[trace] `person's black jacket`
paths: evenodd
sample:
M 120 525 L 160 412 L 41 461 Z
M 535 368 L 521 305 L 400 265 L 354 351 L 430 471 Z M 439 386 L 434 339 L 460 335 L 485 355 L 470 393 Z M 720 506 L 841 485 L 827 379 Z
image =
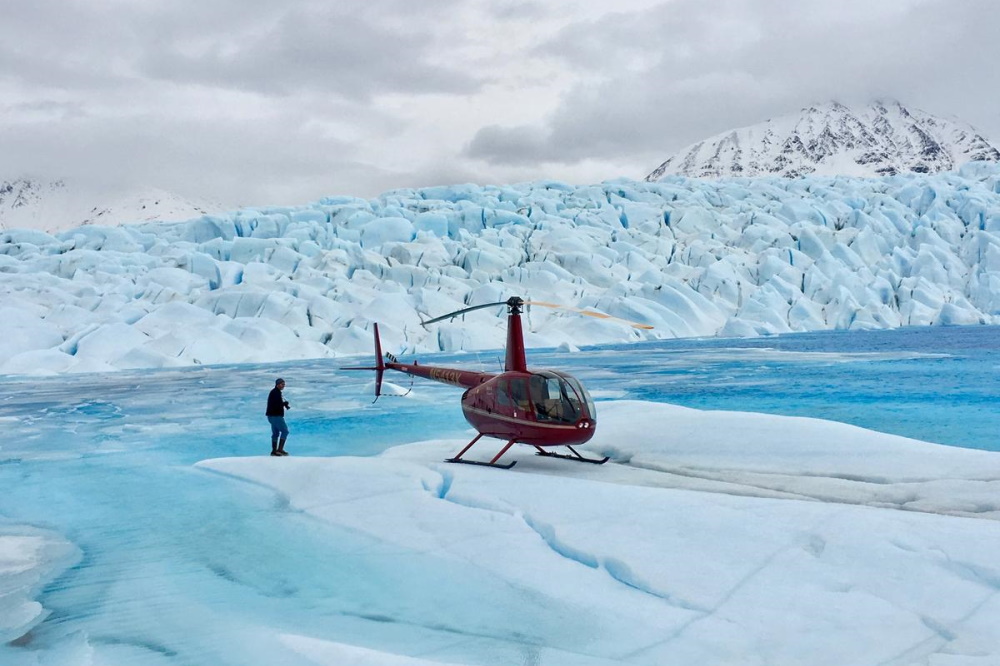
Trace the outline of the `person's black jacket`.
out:
M 284 416 L 284 411 L 288 406 L 288 402 L 283 400 L 283 399 L 281 390 L 276 387 L 269 392 L 267 405 L 266 416 Z

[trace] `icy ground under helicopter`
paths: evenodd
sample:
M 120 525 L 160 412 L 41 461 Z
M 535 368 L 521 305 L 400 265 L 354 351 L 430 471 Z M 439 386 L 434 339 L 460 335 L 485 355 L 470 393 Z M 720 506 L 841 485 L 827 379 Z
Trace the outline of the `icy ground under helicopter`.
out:
M 445 462 L 488 466 L 509 469 L 517 462 L 499 464 L 500 459 L 516 442 L 534 447 L 537 455 L 596 464 L 604 464 L 609 458 L 587 458 L 572 447 L 585 443 L 594 436 L 596 425 L 596 410 L 590 395 L 577 379 L 559 370 L 531 370 L 527 368 L 521 318 L 522 308 L 526 305 L 561 307 L 550 303 L 525 301 L 519 297 L 512 297 L 506 301 L 473 306 L 425 321 L 425 325 L 456 317 L 475 310 L 506 305 L 509 311 L 504 372 L 497 374 L 401 362 L 389 354 L 383 359 L 377 324 L 374 324 L 375 366 L 341 368 L 347 370 L 368 370 L 376 372 L 375 385 L 376 401 L 381 392 L 384 371 L 391 370 L 464 388 L 461 403 L 465 418 L 478 433 L 459 453 Z M 484 436 L 503 440 L 505 444 L 488 463 L 462 458 Z M 577 313 L 607 319 L 618 319 L 601 313 L 574 309 Z M 637 328 L 651 330 L 651 326 L 618 320 Z M 556 453 L 548 449 L 564 446 L 570 453 Z

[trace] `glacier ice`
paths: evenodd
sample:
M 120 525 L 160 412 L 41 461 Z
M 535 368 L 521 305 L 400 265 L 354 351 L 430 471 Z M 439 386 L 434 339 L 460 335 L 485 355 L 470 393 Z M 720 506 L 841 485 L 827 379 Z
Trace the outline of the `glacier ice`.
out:
M 544 181 L 498 187 L 469 185 L 394 190 L 372 200 L 333 196 L 308 205 L 248 209 L 176 223 L 152 223 L 114 228 L 87 226 L 53 234 L 21 228 L 0 233 L 0 286 L 4 315 L 0 320 L 0 373 L 50 373 L 239 362 L 260 362 L 369 353 L 369 336 L 361 333 L 380 321 L 391 351 L 481 349 L 502 345 L 503 320 L 483 315 L 425 330 L 419 319 L 513 295 L 597 310 L 655 326 L 644 333 L 623 325 L 586 322 L 535 307 L 528 315 L 529 346 L 572 346 L 672 337 L 766 335 L 795 331 L 1000 323 L 1000 165 L 973 163 L 956 172 L 871 178 L 830 177 L 733 179 L 714 182 L 669 177 L 658 184 L 620 180 L 583 186 Z
M 33 598 L 41 588 L 79 560 L 81 556 L 79 549 L 57 534 L 29 526 L 0 524 L 0 645 L 19 637 L 47 616 L 49 612 Z
M 265 457 L 204 460 L 197 466 L 267 487 L 318 523 L 349 528 L 398 547 L 436 554 L 456 567 L 471 561 L 516 589 L 530 589 L 541 600 L 556 598 L 572 610 L 553 627 L 551 611 L 538 619 L 546 635 L 525 640 L 555 650 L 525 663 L 587 663 L 587 658 L 639 664 L 758 663 L 772 664 L 939 663 L 937 656 L 953 656 L 955 663 L 985 663 L 996 655 L 997 569 L 989 548 L 1000 544 L 996 491 L 1000 460 L 995 453 L 945 447 L 816 419 L 693 409 L 638 401 L 602 402 L 603 428 L 587 448 L 609 454 L 617 461 L 601 468 L 543 465 L 527 450 L 515 451 L 521 472 L 509 474 L 437 463 L 463 441 L 430 440 L 395 447 L 374 458 L 294 458 L 272 466 Z M 450 644 L 429 655 L 444 662 L 492 661 L 480 651 L 472 659 Z M 464 611 L 476 619 L 502 604 L 501 600 Z M 347 647 L 316 642 L 312 646 L 330 650 L 332 665 Z M 522 613 L 509 612 L 505 624 L 522 620 Z

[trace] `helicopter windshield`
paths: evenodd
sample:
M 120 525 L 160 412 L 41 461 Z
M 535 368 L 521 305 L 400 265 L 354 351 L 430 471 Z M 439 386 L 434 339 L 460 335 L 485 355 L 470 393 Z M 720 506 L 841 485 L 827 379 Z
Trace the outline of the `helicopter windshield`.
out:
M 588 416 L 592 419 L 596 419 L 596 407 L 590 394 L 576 378 L 566 375 L 562 377 L 583 399 L 585 403 Z
M 593 414 L 593 403 L 583 387 L 574 378 L 551 371 L 543 371 L 532 375 L 529 382 L 531 397 L 537 420 L 567 423 L 575 423 L 583 414 L 584 409 L 589 416 Z

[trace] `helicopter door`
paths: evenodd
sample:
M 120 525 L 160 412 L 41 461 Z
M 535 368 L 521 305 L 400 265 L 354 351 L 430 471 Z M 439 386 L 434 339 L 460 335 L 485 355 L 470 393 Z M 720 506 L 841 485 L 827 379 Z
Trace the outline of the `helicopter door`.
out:
M 497 382 L 496 393 L 496 402 L 500 413 L 518 418 L 525 418 L 527 414 L 531 413 L 531 402 L 529 398 L 527 378 L 515 377 L 507 379 L 501 379 Z

